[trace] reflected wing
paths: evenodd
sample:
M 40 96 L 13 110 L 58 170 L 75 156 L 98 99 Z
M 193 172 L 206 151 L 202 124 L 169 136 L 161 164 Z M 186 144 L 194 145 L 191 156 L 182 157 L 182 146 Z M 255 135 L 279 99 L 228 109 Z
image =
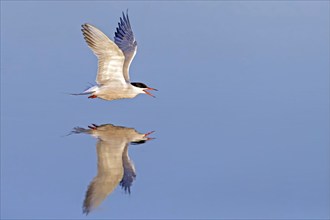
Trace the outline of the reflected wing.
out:
M 120 185 L 124 190 L 124 191 L 129 193 L 130 195 L 130 189 L 134 180 L 135 180 L 136 176 L 135 168 L 133 163 L 130 159 L 128 153 L 128 143 L 125 147 L 122 157 L 123 161 L 124 173 L 122 180 L 120 181 Z
M 97 176 L 92 180 L 90 184 L 86 193 L 85 198 L 83 205 L 83 213 L 87 214 L 95 208 L 99 206 L 106 197 L 116 188 L 123 176 L 123 170 L 122 153 L 126 143 L 112 143 L 105 141 L 100 140 L 97 144 L 98 170 Z
M 125 59 L 124 65 L 123 68 L 123 72 L 125 80 L 128 82 L 130 81 L 129 76 L 129 68 L 132 61 L 136 53 L 137 49 L 137 43 L 134 36 L 133 32 L 131 28 L 130 22 L 128 17 L 128 13 L 126 11 L 126 16 L 123 11 L 122 16 L 122 18 L 120 18 L 120 23 L 119 21 L 118 26 L 116 29 L 115 36 L 114 38 L 115 42 L 122 51 L 124 53 Z
M 119 47 L 114 43 L 101 31 L 95 27 L 89 24 L 83 24 L 82 27 L 82 31 L 85 39 L 88 45 L 94 53 L 98 58 L 98 71 L 96 81 L 99 84 L 105 84 L 109 82 L 109 80 L 114 81 L 119 81 L 122 83 L 126 83 L 123 74 L 123 66 L 125 61 L 125 57 L 123 53 Z

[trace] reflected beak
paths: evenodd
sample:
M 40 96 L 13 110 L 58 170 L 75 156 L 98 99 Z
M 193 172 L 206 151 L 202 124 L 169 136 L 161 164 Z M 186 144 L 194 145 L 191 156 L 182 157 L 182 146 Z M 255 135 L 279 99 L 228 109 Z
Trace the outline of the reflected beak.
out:
M 147 137 L 149 136 L 149 135 L 155 132 L 156 131 L 152 131 L 147 133 L 144 135 L 144 138 L 147 138 L 147 140 L 152 140 L 156 138 Z
M 157 89 L 151 88 L 147 87 L 149 88 L 147 88 L 143 90 L 146 94 L 155 98 L 156 97 L 147 90 L 150 90 L 159 91 Z

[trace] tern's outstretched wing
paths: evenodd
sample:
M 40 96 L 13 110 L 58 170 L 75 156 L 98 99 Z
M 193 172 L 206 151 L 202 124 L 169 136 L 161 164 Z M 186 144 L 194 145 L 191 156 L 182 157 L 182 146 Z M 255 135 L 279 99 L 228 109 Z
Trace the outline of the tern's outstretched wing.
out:
M 114 40 L 115 42 L 122 51 L 124 53 L 125 59 L 124 65 L 123 68 L 123 72 L 125 80 L 128 82 L 130 81 L 129 74 L 129 68 L 132 61 L 136 53 L 137 49 L 137 43 L 134 36 L 130 23 L 128 16 L 128 15 L 127 11 L 125 16 L 124 11 L 122 14 L 122 18 L 120 18 L 120 23 L 119 21 L 118 26 L 116 29 Z
M 122 155 L 123 162 L 124 174 L 122 180 L 120 181 L 120 185 L 124 190 L 124 191 L 129 193 L 130 195 L 130 189 L 134 180 L 135 180 L 136 176 L 135 168 L 133 163 L 129 157 L 128 152 L 128 145 L 129 147 L 128 143 L 125 147 L 125 148 Z
M 122 154 L 125 147 L 125 143 L 113 142 L 109 142 L 101 140 L 97 143 L 98 171 L 97 176 L 92 180 L 90 184 L 86 193 L 85 198 L 83 205 L 83 213 L 87 214 L 95 208 L 99 206 L 106 197 L 116 188 L 120 181 L 123 177 L 123 167 Z
M 98 58 L 98 71 L 96 81 L 99 84 L 105 84 L 110 81 L 118 81 L 121 83 L 126 83 L 123 74 L 123 68 L 125 60 L 125 57 L 121 49 L 114 43 L 101 31 L 95 27 L 89 24 L 83 24 L 82 27 L 82 31 L 85 39 L 88 45 L 94 53 Z

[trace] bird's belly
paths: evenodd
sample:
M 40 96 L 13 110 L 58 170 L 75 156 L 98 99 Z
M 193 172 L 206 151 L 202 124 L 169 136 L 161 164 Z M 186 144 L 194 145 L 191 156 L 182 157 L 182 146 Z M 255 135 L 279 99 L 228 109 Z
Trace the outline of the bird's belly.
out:
M 133 94 L 130 90 L 125 88 L 118 89 L 103 87 L 105 88 L 101 88 L 98 92 L 97 97 L 106 100 L 114 100 L 118 99 L 133 98 L 137 95 L 135 94 Z

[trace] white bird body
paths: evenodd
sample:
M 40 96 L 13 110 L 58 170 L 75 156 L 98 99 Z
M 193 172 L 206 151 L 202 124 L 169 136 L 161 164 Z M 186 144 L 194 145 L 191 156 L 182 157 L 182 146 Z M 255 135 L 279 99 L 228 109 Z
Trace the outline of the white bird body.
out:
M 96 79 L 97 85 L 77 95 L 90 95 L 89 98 L 100 98 L 106 100 L 111 100 L 129 98 L 133 98 L 139 94 L 147 94 L 153 96 L 146 90 L 157 90 L 152 88 L 151 88 L 142 83 L 130 83 L 129 70 L 131 63 L 135 56 L 137 49 L 137 43 L 130 25 L 128 15 L 123 13 L 123 17 L 121 18 L 115 33 L 115 42 L 111 41 L 102 31 L 92 25 L 88 24 L 82 25 L 82 32 L 87 43 L 90 48 L 98 58 L 98 71 Z
M 99 140 L 96 145 L 97 153 L 97 174 L 93 179 L 89 185 L 86 194 L 83 206 L 83 212 L 87 214 L 100 205 L 105 198 L 120 184 L 125 191 L 130 193 L 130 188 L 136 176 L 135 168 L 128 155 L 128 147 L 130 143 L 143 143 L 149 140 L 154 139 L 147 136 L 153 132 L 151 132 L 144 134 L 138 132 L 134 129 L 120 126 L 115 126 L 111 124 L 102 125 L 98 126 L 93 124 L 93 126 L 87 126 L 91 129 L 86 129 L 78 127 L 74 128 L 73 133 L 86 133 L 91 135 Z
M 110 83 L 103 85 L 98 86 L 94 86 L 85 91 L 84 93 L 92 94 L 97 97 L 103 99 L 107 100 L 111 100 L 129 98 L 133 98 L 137 96 L 138 94 L 145 93 L 142 88 L 135 87 L 130 84 L 123 84 L 115 82 L 110 82 Z M 90 97 L 93 98 L 95 97 Z

